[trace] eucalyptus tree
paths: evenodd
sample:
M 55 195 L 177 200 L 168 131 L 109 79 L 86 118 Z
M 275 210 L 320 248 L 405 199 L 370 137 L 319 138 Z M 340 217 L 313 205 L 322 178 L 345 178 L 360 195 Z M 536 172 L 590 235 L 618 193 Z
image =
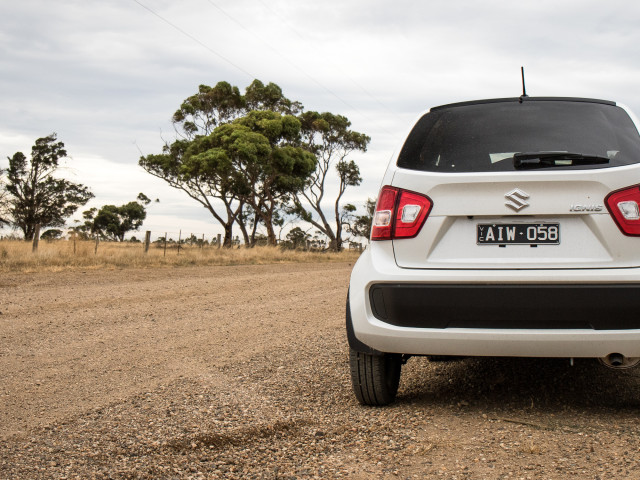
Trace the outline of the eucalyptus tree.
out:
M 318 160 L 315 171 L 310 175 L 303 190 L 294 195 L 294 205 L 292 211 L 304 220 L 310 223 L 329 238 L 329 248 L 333 250 L 342 250 L 344 227 L 349 225 L 348 221 L 351 206 L 341 207 L 341 199 L 347 188 L 360 185 L 362 180 L 359 168 L 355 161 L 346 158 L 354 152 L 365 152 L 371 137 L 350 129 L 351 123 L 346 117 L 326 112 L 322 113 L 307 111 L 298 116 L 301 122 L 302 146 L 316 155 Z M 323 208 L 327 191 L 327 180 L 330 175 L 333 166 L 339 182 L 336 196 L 332 199 L 333 221 Z
M 58 136 L 54 133 L 37 139 L 31 149 L 31 158 L 29 159 L 21 152 L 16 152 L 9 160 L 6 188 L 8 195 L 10 222 L 13 226 L 22 230 L 25 240 L 32 240 L 38 227 L 59 227 L 64 226 L 66 218 L 73 214 L 79 207 L 87 203 L 93 196 L 88 187 L 54 176 L 61 160 L 67 156 L 64 143 L 60 141 L 56 142 Z
M 104 205 L 99 209 L 93 208 L 83 213 L 85 220 L 83 231 L 94 233 L 104 238 L 123 242 L 125 236 L 128 232 L 138 230 L 142 225 L 146 217 L 146 206 L 152 201 L 145 195 L 140 192 L 136 201 L 132 201 L 120 206 L 112 205 Z
M 219 82 L 213 87 L 201 84 L 197 93 L 184 100 L 172 118 L 178 137 L 173 143 L 165 143 L 162 153 L 142 156 L 138 164 L 147 172 L 163 180 L 173 187 L 182 191 L 206 208 L 223 227 L 225 232 L 223 246 L 232 246 L 232 231 L 235 224 L 239 226 L 246 244 L 250 243 L 250 236 L 246 226 L 247 210 L 253 212 L 253 216 L 261 221 L 264 214 L 256 216 L 255 209 L 246 201 L 251 195 L 241 194 L 233 188 L 238 182 L 232 178 L 232 166 L 229 159 L 208 152 L 210 141 L 206 139 L 219 127 L 230 124 L 255 110 L 267 110 L 284 114 L 297 113 L 302 110 L 302 104 L 285 98 L 280 87 L 273 83 L 265 84 L 256 79 L 246 88 L 244 96 L 237 87 L 225 82 Z

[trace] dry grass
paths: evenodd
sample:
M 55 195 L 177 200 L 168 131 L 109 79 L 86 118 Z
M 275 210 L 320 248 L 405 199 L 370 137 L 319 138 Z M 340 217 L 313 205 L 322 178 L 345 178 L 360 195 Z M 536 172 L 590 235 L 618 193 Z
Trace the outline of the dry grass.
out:
M 100 242 L 96 254 L 94 242 L 77 241 L 75 247 L 72 240 L 62 240 L 50 242 L 41 241 L 37 252 L 33 254 L 31 243 L 12 240 L 0 241 L 0 272 L 19 272 L 56 271 L 80 268 L 85 269 L 140 267 L 223 265 L 294 263 L 345 262 L 355 261 L 360 253 L 356 251 L 346 251 L 338 253 L 285 250 L 277 247 L 268 247 L 221 249 L 214 247 L 181 246 L 179 254 L 176 245 L 167 247 L 166 256 L 163 248 L 152 244 L 148 253 L 144 253 L 142 244 Z

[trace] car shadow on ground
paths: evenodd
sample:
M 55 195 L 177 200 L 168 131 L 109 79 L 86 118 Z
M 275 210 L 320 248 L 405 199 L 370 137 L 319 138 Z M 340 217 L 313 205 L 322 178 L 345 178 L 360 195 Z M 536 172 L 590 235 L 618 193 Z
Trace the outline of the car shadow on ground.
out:
M 568 359 L 502 358 L 468 358 L 449 361 L 432 362 L 424 357 L 410 358 L 404 368 L 397 403 L 428 403 L 433 406 L 443 406 L 460 405 L 492 410 L 562 411 L 573 408 L 583 410 L 588 409 L 638 412 L 640 408 L 640 367 L 624 370 L 613 370 L 602 365 L 595 359 L 575 359 L 572 366 Z

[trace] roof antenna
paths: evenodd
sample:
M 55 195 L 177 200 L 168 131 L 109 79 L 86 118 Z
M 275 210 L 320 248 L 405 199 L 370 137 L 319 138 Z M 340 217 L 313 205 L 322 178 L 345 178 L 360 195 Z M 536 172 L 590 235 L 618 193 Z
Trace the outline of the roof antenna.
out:
M 526 93 L 525 83 L 524 68 L 525 67 L 521 66 L 522 87 L 523 94 L 519 97 L 519 102 L 522 103 L 524 97 L 528 97 L 528 95 Z

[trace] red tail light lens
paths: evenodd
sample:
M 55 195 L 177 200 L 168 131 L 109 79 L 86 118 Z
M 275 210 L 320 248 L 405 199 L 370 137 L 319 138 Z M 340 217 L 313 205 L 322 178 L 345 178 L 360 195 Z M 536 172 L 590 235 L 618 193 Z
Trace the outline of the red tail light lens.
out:
M 372 221 L 372 240 L 388 240 L 392 238 L 391 233 L 392 231 L 393 217 L 398 189 L 389 186 L 385 186 L 381 189 Z
M 630 236 L 640 236 L 640 186 L 637 185 L 610 193 L 605 200 L 607 208 L 614 219 L 617 225 L 624 234 Z
M 425 222 L 431 210 L 433 203 L 427 196 L 385 185 L 381 190 L 372 222 L 372 240 L 386 240 L 404 238 L 411 238 L 417 236 Z
M 421 229 L 432 207 L 432 201 L 427 197 L 413 192 L 405 191 L 401 191 L 396 212 L 394 238 L 411 238 L 416 236 Z

